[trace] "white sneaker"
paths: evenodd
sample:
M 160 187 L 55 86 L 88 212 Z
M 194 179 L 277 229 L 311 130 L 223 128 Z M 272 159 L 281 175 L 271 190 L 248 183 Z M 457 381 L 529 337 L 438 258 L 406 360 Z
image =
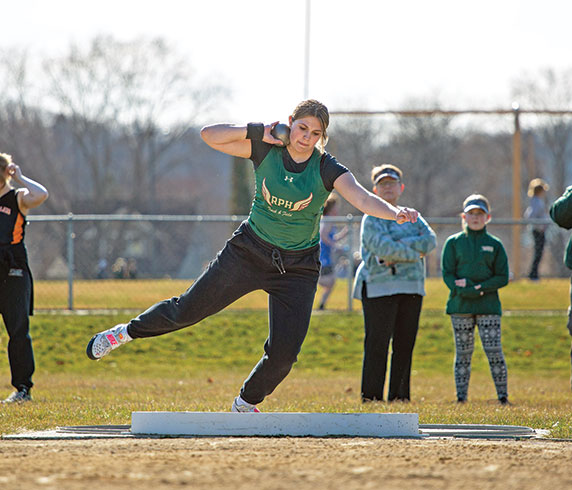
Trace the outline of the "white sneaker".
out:
M 25 386 L 21 386 L 18 390 L 14 392 L 7 398 L 0 403 L 4 403 L 2 404 L 19 403 L 28 402 L 32 400 L 30 393 L 30 389 Z
M 120 324 L 108 330 L 96 334 L 89 342 L 87 346 L 86 353 L 89 358 L 97 361 L 121 345 L 133 340 L 128 333 L 126 324 Z
M 231 412 L 246 413 L 260 413 L 260 410 L 256 406 L 245 401 L 239 396 L 237 396 L 232 403 Z

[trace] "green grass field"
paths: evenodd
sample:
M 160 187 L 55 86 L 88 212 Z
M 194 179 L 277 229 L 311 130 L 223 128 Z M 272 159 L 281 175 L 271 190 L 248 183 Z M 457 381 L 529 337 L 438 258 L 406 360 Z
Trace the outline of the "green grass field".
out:
M 289 376 L 261 406 L 264 411 L 395 412 L 418 412 L 422 423 L 481 423 L 522 425 L 550 430 L 551 437 L 572 438 L 572 424 L 570 377 L 570 337 L 565 327 L 569 283 L 565 279 L 532 283 L 521 281 L 513 283 L 503 290 L 504 307 L 511 312 L 503 318 L 503 345 L 508 366 L 511 407 L 498 405 L 485 356 L 477 341 L 468 404 L 456 404 L 452 369 L 454 348 L 449 318 L 442 312 L 445 298 L 437 283 L 430 282 L 413 361 L 412 382 L 412 402 L 408 404 L 381 402 L 363 405 L 360 400 L 363 324 L 358 302 L 354 312 L 342 312 L 345 288 L 337 288 L 332 304 L 338 310 L 315 313 L 298 362 Z M 252 301 L 209 318 L 198 325 L 165 336 L 132 342 L 97 363 L 85 357 L 85 346 L 93 333 L 129 319 L 128 315 L 94 315 L 38 314 L 31 319 L 37 367 L 33 403 L 16 406 L 3 406 L 0 412 L 0 433 L 4 434 L 27 430 L 38 430 L 70 425 L 129 424 L 131 412 L 137 410 L 171 410 L 226 411 L 248 373 L 260 357 L 267 332 L 266 298 L 256 296 Z M 0 397 L 10 393 L 7 355 L 0 356 Z M 0 350 L 5 352 L 7 337 L 3 328 L 0 334 Z
M 74 309 L 119 309 L 130 309 L 141 310 L 162 299 L 180 295 L 189 287 L 192 281 L 180 280 L 163 279 L 159 280 L 120 280 L 74 281 Z M 538 282 L 524 280 L 514 281 L 500 291 L 501 299 L 505 310 L 566 310 L 570 301 L 569 291 L 570 283 L 569 279 L 546 279 Z M 36 281 L 35 286 L 35 304 L 37 310 L 66 309 L 68 304 L 68 284 L 64 281 Z M 441 279 L 429 278 L 426 283 L 427 295 L 424 300 L 424 310 L 443 311 L 449 292 Z M 229 307 L 233 309 L 263 309 L 267 307 L 267 297 L 264 292 L 258 291 L 245 296 Z M 348 309 L 348 288 L 347 281 L 340 279 L 336 284 L 327 308 L 338 310 Z M 361 301 L 353 300 L 352 306 L 356 311 L 361 309 Z M 318 302 L 321 292 L 319 288 L 316 297 Z

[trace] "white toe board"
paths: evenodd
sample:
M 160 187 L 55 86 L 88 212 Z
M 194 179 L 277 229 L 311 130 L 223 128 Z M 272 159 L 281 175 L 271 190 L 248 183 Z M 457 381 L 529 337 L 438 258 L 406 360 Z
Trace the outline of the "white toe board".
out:
M 317 437 L 330 436 L 388 437 L 420 437 L 418 414 L 408 413 L 298 413 L 294 412 L 280 413 L 179 412 L 132 412 L 132 421 L 131 430 L 132 434 L 181 435 L 210 436 L 313 436 Z

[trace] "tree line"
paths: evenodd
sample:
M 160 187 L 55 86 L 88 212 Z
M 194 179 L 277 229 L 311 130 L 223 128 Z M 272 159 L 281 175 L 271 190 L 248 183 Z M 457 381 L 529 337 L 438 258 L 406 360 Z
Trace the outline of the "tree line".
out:
M 203 115 L 229 97 L 230 89 L 203 78 L 177 50 L 162 39 L 117 40 L 109 36 L 97 36 L 84 48 L 71 44 L 66 54 L 48 59 L 14 48 L 0 51 L 0 150 L 12 154 L 29 175 L 48 186 L 51 196 L 43 209 L 43 213 L 150 213 L 192 214 L 200 211 L 196 204 L 229 200 L 222 208 L 233 214 L 247 214 L 252 194 L 252 170 L 241 161 L 222 160 L 201 143 L 198 133 Z M 404 169 L 406 189 L 403 202 L 419 209 L 426 216 L 456 216 L 464 196 L 476 191 L 489 196 L 496 216 L 511 217 L 512 119 L 485 117 L 416 117 L 392 116 L 380 118 L 332 117 L 328 150 L 351 169 L 367 187 L 372 166 L 390 162 Z M 572 126 L 569 117 L 523 117 L 523 153 L 522 204 L 525 208 L 527 181 L 539 175 L 551 184 L 550 199 L 559 196 L 570 180 Z M 512 96 L 523 108 L 572 109 L 572 69 L 561 72 L 548 69 L 519 76 L 511 87 Z M 434 98 L 404 101 L 402 109 L 438 109 L 446 104 Z M 224 172 L 229 176 L 220 183 L 220 195 L 205 191 L 203 183 Z M 112 251 L 116 255 L 125 245 L 126 239 L 120 231 Z M 217 167 L 204 164 L 219 158 Z M 95 258 L 104 252 L 92 249 Z M 356 212 L 345 206 L 343 212 Z

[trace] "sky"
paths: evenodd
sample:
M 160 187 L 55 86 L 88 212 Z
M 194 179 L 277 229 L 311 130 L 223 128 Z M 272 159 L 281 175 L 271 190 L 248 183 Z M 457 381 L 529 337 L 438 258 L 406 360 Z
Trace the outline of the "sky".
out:
M 444 109 L 511 108 L 511 83 L 516 79 L 544 68 L 564 69 L 572 67 L 569 34 L 572 4 L 563 0 L 482 0 L 470 2 L 459 0 L 345 0 L 310 0 L 308 90 L 305 94 L 306 0 L 153 0 L 103 0 L 93 1 L 63 0 L 0 0 L 3 22 L 0 38 L 0 48 L 19 47 L 43 57 L 65 54 L 71 43 L 86 45 L 98 34 L 109 34 L 120 40 L 131 40 L 143 36 L 163 38 L 188 59 L 201 78 L 224 84 L 231 89 L 231 96 L 204 118 L 236 122 L 285 120 L 297 103 L 307 95 L 323 102 L 332 110 L 391 110 L 437 100 Z

